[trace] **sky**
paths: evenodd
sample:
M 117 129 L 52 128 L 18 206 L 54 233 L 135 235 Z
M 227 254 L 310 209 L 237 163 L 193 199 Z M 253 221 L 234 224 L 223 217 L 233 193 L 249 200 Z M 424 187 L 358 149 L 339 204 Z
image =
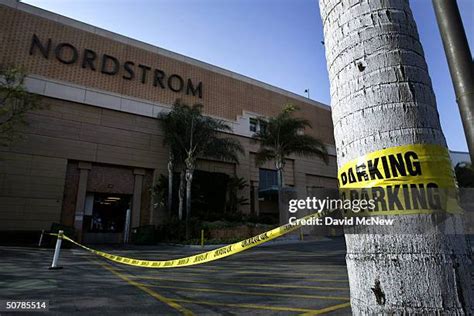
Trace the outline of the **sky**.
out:
M 305 89 L 309 89 L 310 98 L 326 104 L 330 104 L 329 84 L 323 43 L 323 32 L 317 0 L 97 0 L 24 0 L 23 2 L 136 39 L 230 70 L 304 96 Z M 437 100 L 442 127 L 450 150 L 467 151 L 467 146 L 448 68 L 432 5 L 430 0 L 410 0 L 411 6 L 420 36 Z M 474 44 L 474 0 L 457 0 L 471 49 Z

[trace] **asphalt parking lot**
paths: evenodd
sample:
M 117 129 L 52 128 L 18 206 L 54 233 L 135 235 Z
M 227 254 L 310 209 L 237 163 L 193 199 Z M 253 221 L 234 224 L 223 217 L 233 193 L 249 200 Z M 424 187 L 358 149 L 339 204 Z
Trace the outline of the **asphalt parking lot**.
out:
M 326 314 L 335 315 L 350 315 L 349 292 L 346 267 L 344 259 L 345 249 L 343 237 L 320 241 L 304 241 L 287 244 L 264 245 L 211 263 L 190 267 L 170 269 L 148 269 L 116 264 L 77 248 L 62 250 L 60 260 L 61 270 L 48 270 L 53 254 L 53 249 L 14 247 L 0 247 L 0 300 L 42 299 L 49 300 L 49 314 L 120 315 L 140 314 L 169 315 L 191 314 L 198 315 L 297 315 L 301 314 L 312 315 Z M 181 257 L 201 252 L 201 249 L 164 245 L 126 249 L 96 248 L 119 255 L 144 259 L 160 260 Z

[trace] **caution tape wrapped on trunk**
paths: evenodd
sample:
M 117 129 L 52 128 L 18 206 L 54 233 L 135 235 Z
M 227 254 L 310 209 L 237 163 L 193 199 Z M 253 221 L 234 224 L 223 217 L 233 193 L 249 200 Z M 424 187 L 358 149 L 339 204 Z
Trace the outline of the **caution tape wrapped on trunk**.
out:
M 370 153 L 346 163 L 338 171 L 339 186 L 342 199 L 358 200 L 373 200 L 375 207 L 371 209 L 367 209 L 359 213 L 349 211 L 349 216 L 388 215 L 427 214 L 440 211 L 454 213 L 461 211 L 457 198 L 456 185 L 448 150 L 444 146 L 427 144 L 415 144 L 388 148 Z

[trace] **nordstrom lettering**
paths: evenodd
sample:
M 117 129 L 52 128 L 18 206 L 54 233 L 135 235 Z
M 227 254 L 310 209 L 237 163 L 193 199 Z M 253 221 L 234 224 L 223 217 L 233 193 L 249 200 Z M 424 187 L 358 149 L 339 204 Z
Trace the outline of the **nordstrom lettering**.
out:
M 60 43 L 53 45 L 51 38 L 42 42 L 35 33 L 33 34 L 29 54 L 33 55 L 38 52 L 47 60 L 52 55 L 60 62 L 67 65 L 72 64 L 77 64 L 81 67 L 93 71 L 100 71 L 102 74 L 112 76 L 119 75 L 125 80 L 138 80 L 143 84 L 151 84 L 155 87 L 162 89 L 169 89 L 174 92 L 179 93 L 184 93 L 202 98 L 202 81 L 196 84 L 189 78 L 185 79 L 176 74 L 167 74 L 162 70 L 131 61 L 122 62 L 113 56 L 105 54 L 99 54 L 90 49 L 86 49 L 79 51 L 76 47 L 69 43 Z

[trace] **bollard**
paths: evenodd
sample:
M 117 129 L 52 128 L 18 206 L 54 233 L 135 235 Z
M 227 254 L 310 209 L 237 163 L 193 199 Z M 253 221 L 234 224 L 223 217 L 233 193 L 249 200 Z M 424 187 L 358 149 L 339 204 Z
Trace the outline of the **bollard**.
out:
M 63 230 L 59 230 L 58 234 L 58 238 L 56 243 L 55 250 L 51 267 L 48 269 L 62 269 L 62 267 L 58 267 L 58 263 L 61 247 L 61 245 L 63 237 Z
M 38 245 L 38 247 L 41 247 L 42 242 L 44 233 L 44 228 L 41 233 Z
M 201 233 L 201 247 L 204 248 L 204 231 L 202 228 Z

